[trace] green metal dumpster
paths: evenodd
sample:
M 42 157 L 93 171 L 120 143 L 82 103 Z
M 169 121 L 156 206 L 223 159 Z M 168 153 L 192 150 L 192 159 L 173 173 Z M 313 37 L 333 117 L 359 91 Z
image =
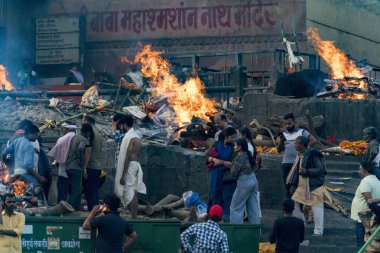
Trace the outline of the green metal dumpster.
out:
M 22 253 L 42 253 L 49 252 L 72 253 L 91 253 L 95 252 L 95 231 L 84 231 L 82 228 L 84 218 L 80 217 L 31 217 L 27 216 L 22 237 Z
M 48 217 L 26 217 L 26 222 L 22 236 L 22 253 L 44 253 L 49 252 L 72 253 L 95 253 L 95 242 L 96 236 L 95 231 L 85 231 L 81 228 L 85 218 L 81 217 Z M 178 253 L 180 245 L 179 239 L 180 233 L 180 222 L 175 220 L 159 220 L 157 221 L 129 221 L 129 223 L 138 235 L 136 240 L 128 252 L 137 253 L 147 252 L 162 253 Z
M 227 235 L 229 243 L 229 248 L 231 253 L 259 253 L 259 245 L 261 229 L 261 225 L 241 224 L 220 224 L 220 227 Z
M 176 221 L 166 220 L 159 221 L 130 221 L 129 223 L 133 229 L 137 232 L 138 236 L 136 241 L 133 244 L 129 252 L 140 253 L 148 253 L 146 252 L 155 253 L 178 253 L 180 246 L 180 222 L 175 220 Z

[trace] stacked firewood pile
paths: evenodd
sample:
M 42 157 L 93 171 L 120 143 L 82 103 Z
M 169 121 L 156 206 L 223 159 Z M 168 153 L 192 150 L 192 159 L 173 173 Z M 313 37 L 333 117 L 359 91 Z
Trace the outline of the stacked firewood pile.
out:
M 326 87 L 326 91 L 318 93 L 316 96 L 320 98 L 325 97 L 350 98 L 358 98 L 362 99 L 367 97 L 378 98 L 380 94 L 380 83 L 368 77 L 357 78 L 355 77 L 345 77 L 342 79 L 325 79 Z
M 101 98 L 95 86 L 93 86 L 83 95 L 81 104 L 70 101 L 65 101 L 55 98 L 16 98 L 6 97 L 0 101 L 0 113 L 6 120 L 0 121 L 0 130 L 8 134 L 3 136 L 3 143 L 7 137 L 11 136 L 17 125 L 22 119 L 29 119 L 39 126 L 43 136 L 55 135 L 59 136 L 59 133 L 52 133 L 47 129 L 54 129 L 64 122 L 71 122 L 77 125 L 81 125 L 81 120 L 84 114 L 90 114 L 96 119 L 97 127 L 105 136 L 112 137 L 111 117 L 116 114 L 127 114 L 132 115 L 135 119 L 134 127 L 142 139 L 143 142 L 149 144 L 165 144 L 180 145 L 185 148 L 196 150 L 204 150 L 208 148 L 206 143 L 207 139 L 212 138 L 217 130 L 213 125 L 199 118 L 194 117 L 192 121 L 181 127 L 176 126 L 173 122 L 174 113 L 168 102 L 167 97 L 162 95 L 151 96 L 143 101 L 140 96 L 134 96 L 127 94 L 123 99 L 122 95 L 117 98 L 106 100 Z M 125 104 L 126 97 L 130 106 L 121 106 Z

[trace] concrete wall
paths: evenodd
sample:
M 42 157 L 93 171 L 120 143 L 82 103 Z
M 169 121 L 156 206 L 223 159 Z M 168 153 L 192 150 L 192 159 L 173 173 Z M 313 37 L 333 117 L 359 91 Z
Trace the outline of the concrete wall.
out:
M 312 27 L 316 27 L 319 31 L 321 38 L 325 40 L 334 40 L 336 46 L 344 51 L 352 57 L 356 59 L 361 59 L 366 58 L 372 65 L 380 66 L 380 35 L 378 31 L 378 25 L 380 21 L 380 3 L 377 1 L 365 0 L 367 1 L 349 0 L 306 0 L 306 21 L 307 28 Z
M 305 30 L 305 0 L 257 0 L 253 1 L 243 0 L 200 0 L 196 1 L 146 0 L 105 1 L 99 0 L 57 0 L 35 1 L 14 0 L 6 1 L 6 21 L 2 25 L 7 28 L 7 55 L 4 61 L 12 77 L 21 67 L 22 58 L 28 58 L 34 61 L 34 29 L 32 19 L 37 18 L 60 18 L 84 16 L 86 21 L 85 52 L 84 59 L 86 68 L 82 70 L 86 77 L 92 77 L 91 67 L 98 71 L 102 70 L 107 66 L 109 72 L 115 75 L 120 75 L 126 70 L 126 66 L 120 63 L 118 58 L 123 55 L 127 55 L 132 59 L 141 44 L 151 43 L 156 49 L 163 50 L 171 55 L 200 53 L 204 54 L 232 52 L 282 48 L 281 41 L 280 21 L 285 23 L 285 33 L 292 33 L 292 22 L 294 22 L 300 40 L 306 39 L 301 35 Z M 233 56 L 227 63 L 224 56 L 204 60 L 204 66 L 211 68 L 221 68 L 235 64 Z M 246 57 L 255 66 L 257 71 L 268 67 L 256 58 Z M 197 15 L 191 16 L 193 9 Z M 133 15 L 132 20 L 127 19 Z M 187 58 L 188 63 L 192 58 Z
M 297 116 L 301 116 L 303 108 L 308 108 L 312 115 L 323 115 L 325 119 L 325 123 L 317 132 L 321 137 L 325 138 L 328 136 L 335 136 L 340 139 L 355 140 L 361 139 L 363 129 L 368 126 L 376 126 L 380 131 L 380 100 L 375 99 L 367 100 L 355 100 L 327 98 L 292 99 L 271 94 L 246 94 L 243 98 L 243 109 L 237 113 L 237 117 L 241 120 L 243 124 L 249 124 L 255 118 L 262 124 L 266 123 L 268 118 L 272 116 L 281 115 L 292 112 Z
M 156 202 L 164 197 L 168 194 L 174 194 L 180 196 L 185 192 L 190 190 L 198 192 L 202 195 L 207 195 L 209 187 L 208 180 L 208 174 L 205 168 L 207 158 L 204 152 L 198 152 L 182 148 L 178 146 L 154 145 L 143 145 L 139 154 L 139 160 L 143 170 L 144 176 L 144 182 L 147 188 L 147 196 L 141 195 L 140 197 L 152 203 Z M 104 148 L 102 153 L 104 162 L 103 167 L 107 169 L 107 181 L 100 191 L 102 195 L 113 192 L 113 185 L 115 173 L 114 165 L 115 151 L 115 147 L 114 142 L 108 142 Z

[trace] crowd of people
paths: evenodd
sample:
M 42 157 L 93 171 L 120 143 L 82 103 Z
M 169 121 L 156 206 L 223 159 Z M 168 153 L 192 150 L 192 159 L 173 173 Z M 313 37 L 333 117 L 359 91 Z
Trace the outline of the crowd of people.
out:
M 77 126 L 68 122 L 62 124 L 63 136 L 59 138 L 55 146 L 47 153 L 43 150 L 38 127 L 28 120 L 21 121 L 15 133 L 8 142 L 7 148 L 3 152 L 3 161 L 8 165 L 11 177 L 20 178 L 29 184 L 43 188 L 42 193 L 47 198 L 52 181 L 50 157 L 58 163 L 57 201 L 66 201 L 77 211 L 82 210 L 81 200 L 83 195 L 91 212 L 83 224 L 83 229 L 98 229 L 96 247 L 98 252 L 122 252 L 130 246 L 138 235 L 118 213 L 118 207 L 129 208 L 132 218 L 136 219 L 138 208 L 137 193 L 146 193 L 142 170 L 137 158 L 140 148 L 140 139 L 133 127 L 133 120 L 131 116 L 117 114 L 112 119 L 113 137 L 117 144 L 115 159 L 116 175 L 114 185 L 114 194 L 107 195 L 104 199 L 104 203 L 100 203 L 99 194 L 102 167 L 101 152 L 104 142 L 103 135 L 96 129 L 94 117 L 84 115 L 81 127 L 77 134 Z M 260 224 L 261 213 L 258 183 L 256 174 L 260 166 L 260 160 L 255 147 L 250 129 L 245 127 L 237 131 L 229 122 L 225 114 L 217 113 L 214 118 L 214 123 L 220 130 L 215 134 L 214 143 L 208 152 L 207 167 L 210 183 L 208 211 L 209 221 L 192 225 L 182 233 L 180 239 L 185 252 L 229 252 L 228 238 L 218 225 L 221 221 L 236 224 L 243 224 L 246 218 L 249 224 Z M 300 243 L 304 240 L 305 221 L 315 222 L 313 236 L 322 237 L 324 232 L 324 183 L 327 170 L 323 154 L 314 147 L 319 141 L 306 130 L 297 127 L 294 115 L 290 113 L 283 117 L 285 129 L 276 139 L 278 151 L 285 153 L 282 161 L 283 179 L 287 197 L 283 203 L 283 216 L 275 221 L 269 240 L 276 245 L 276 252 L 298 252 Z M 380 154 L 376 128 L 369 127 L 363 130 L 363 139 L 369 144 L 359 169 L 359 174 L 362 179 L 353 199 L 351 209 L 351 218 L 356 222 L 357 232 L 357 247 L 364 245 L 365 229 L 358 215 L 369 207 L 375 214 L 380 212 L 380 193 L 379 168 Z M 5 235 L 19 241 L 25 218 L 23 214 L 15 212 L 15 196 L 8 193 L 0 204 L 0 236 Z M 0 248 L 18 247 L 16 243 L 4 242 L 0 241 Z M 195 236 L 194 244 L 189 242 Z M 103 211 L 105 215 L 98 216 Z

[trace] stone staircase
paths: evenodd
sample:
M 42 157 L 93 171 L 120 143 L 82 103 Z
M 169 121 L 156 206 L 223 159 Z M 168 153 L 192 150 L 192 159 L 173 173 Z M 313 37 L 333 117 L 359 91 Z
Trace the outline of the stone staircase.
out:
M 313 237 L 313 224 L 306 224 L 305 239 L 309 241 L 309 245 L 300 245 L 300 253 L 352 253 L 357 252 L 356 245 L 356 226 L 353 220 L 348 217 L 345 217 L 333 210 L 325 208 L 324 223 L 325 228 L 323 237 Z M 325 185 L 331 188 L 342 188 L 344 192 L 335 193 L 331 193 L 332 196 L 340 200 L 345 208 L 350 209 L 352 200 L 354 196 L 356 189 L 360 182 L 360 178 L 358 172 L 360 158 L 354 157 L 326 157 L 326 162 L 328 174 L 326 176 Z M 261 241 L 268 241 L 269 235 L 275 219 L 282 214 L 280 210 L 262 210 L 263 214 L 263 225 Z

